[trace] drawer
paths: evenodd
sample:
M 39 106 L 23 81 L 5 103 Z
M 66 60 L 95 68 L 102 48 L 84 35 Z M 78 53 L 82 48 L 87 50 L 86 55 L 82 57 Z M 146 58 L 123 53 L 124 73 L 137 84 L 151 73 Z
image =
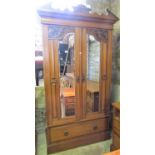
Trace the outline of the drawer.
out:
M 92 134 L 97 132 L 101 132 L 108 129 L 109 127 L 109 119 L 107 118 L 103 119 L 102 119 L 90 121 L 78 123 L 70 125 L 67 125 L 59 127 L 54 127 L 50 129 L 50 136 L 51 142 L 60 141 L 60 140 L 64 140 L 80 136 L 88 134 Z

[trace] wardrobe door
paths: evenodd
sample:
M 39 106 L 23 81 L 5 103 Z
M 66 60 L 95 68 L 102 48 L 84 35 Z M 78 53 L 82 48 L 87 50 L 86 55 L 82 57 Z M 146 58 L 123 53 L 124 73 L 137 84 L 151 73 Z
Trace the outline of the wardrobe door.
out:
M 107 33 L 105 30 L 99 29 L 83 29 L 82 38 L 84 44 L 82 48 L 83 59 L 82 60 L 82 88 L 83 94 L 82 99 L 83 97 L 84 118 L 94 118 L 94 114 L 96 117 L 100 117 L 102 112 L 104 111 L 105 98 L 105 94 L 106 68 L 106 56 L 107 48 L 106 50 L 107 44 L 106 42 L 107 38 Z
M 50 25 L 49 24 L 48 29 L 49 56 L 50 72 L 50 85 L 51 91 L 52 119 L 52 125 L 59 125 L 71 122 L 74 122 L 77 118 L 78 116 L 77 111 L 79 99 L 79 81 L 80 83 L 79 74 L 79 68 L 78 70 L 79 64 L 79 58 L 78 49 L 77 51 L 78 46 L 79 30 L 73 27 Z

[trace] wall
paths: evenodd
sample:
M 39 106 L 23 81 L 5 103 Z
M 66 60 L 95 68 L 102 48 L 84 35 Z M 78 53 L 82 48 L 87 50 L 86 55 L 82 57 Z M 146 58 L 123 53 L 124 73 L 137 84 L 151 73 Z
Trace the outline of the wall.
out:
M 113 54 L 112 71 L 112 101 L 120 101 L 120 20 L 114 25 L 113 34 Z M 110 0 L 110 8 L 113 13 L 118 17 L 120 17 L 120 1 L 118 0 Z

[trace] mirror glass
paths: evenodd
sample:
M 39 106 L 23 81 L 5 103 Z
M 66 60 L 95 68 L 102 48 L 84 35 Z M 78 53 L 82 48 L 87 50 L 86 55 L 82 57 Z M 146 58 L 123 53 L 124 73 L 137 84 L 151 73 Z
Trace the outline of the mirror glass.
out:
M 63 118 L 69 116 L 75 115 L 75 62 L 74 49 L 74 45 L 75 35 L 72 31 L 72 33 L 68 33 L 64 36 L 62 40 L 59 41 L 59 57 L 60 75 L 60 93 L 61 111 L 61 117 Z
M 37 50 L 35 52 L 35 74 L 36 86 L 44 86 L 43 70 L 43 51 Z
M 86 96 L 86 109 L 87 113 L 94 112 L 98 112 L 99 110 L 99 87 L 100 63 L 100 42 L 95 39 L 93 35 L 87 35 L 87 79 Z

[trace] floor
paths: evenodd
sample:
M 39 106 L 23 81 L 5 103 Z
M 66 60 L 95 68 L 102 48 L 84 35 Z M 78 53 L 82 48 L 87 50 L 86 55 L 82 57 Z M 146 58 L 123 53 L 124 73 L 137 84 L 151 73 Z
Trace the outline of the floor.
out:
M 68 150 L 55 153 L 49 154 L 50 155 L 103 155 L 103 153 L 111 151 L 110 150 L 110 145 L 112 141 L 110 140 L 112 139 L 101 142 L 96 143 L 84 146 L 75 148 L 73 149 Z M 44 133 L 39 133 L 37 137 L 38 141 L 37 139 L 37 155 L 47 155 L 47 152 L 46 147 L 47 149 L 46 140 L 45 133 L 43 132 Z

